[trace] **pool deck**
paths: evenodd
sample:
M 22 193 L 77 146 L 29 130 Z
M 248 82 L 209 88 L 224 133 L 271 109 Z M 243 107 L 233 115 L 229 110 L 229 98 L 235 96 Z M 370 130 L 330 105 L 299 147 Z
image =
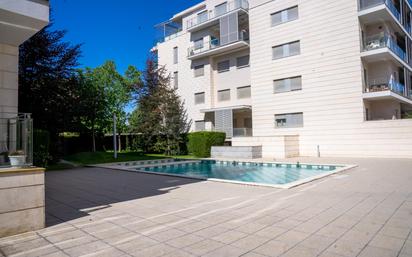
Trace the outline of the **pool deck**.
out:
M 189 256 L 234 256 L 257 257 L 261 256 L 332 257 L 367 257 L 401 257 L 412 256 L 412 159 L 295 158 L 286 160 L 292 162 L 328 164 L 354 164 L 358 167 L 289 189 L 282 189 L 232 184 L 129 172 L 100 168 L 79 168 L 70 170 L 46 172 L 46 214 L 48 227 L 38 231 L 0 239 L 0 256 L 170 256 L 182 257 Z

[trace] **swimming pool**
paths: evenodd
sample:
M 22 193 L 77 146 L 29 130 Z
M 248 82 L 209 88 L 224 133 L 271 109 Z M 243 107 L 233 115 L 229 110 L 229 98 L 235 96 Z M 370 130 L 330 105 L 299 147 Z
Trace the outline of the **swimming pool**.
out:
M 308 164 L 268 163 L 243 162 L 231 161 L 201 160 L 189 163 L 174 163 L 156 166 L 135 168 L 135 170 L 144 172 L 176 176 L 180 176 L 193 178 L 204 179 L 227 182 L 269 186 L 284 188 L 288 188 L 322 177 L 348 169 L 351 166 L 337 165 L 320 165 Z

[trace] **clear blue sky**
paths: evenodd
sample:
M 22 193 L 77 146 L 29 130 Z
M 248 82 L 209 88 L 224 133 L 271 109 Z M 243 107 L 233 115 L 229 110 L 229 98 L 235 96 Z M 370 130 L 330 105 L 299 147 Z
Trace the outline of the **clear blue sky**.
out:
M 52 18 L 54 22 L 53 28 L 60 29 L 64 29 L 68 31 L 65 40 L 74 43 L 83 43 L 83 56 L 80 61 L 83 66 L 95 67 L 101 64 L 106 60 L 114 60 L 118 66 L 119 71 L 122 72 L 126 69 L 128 65 L 135 65 L 140 69 L 144 69 L 144 64 L 150 49 L 153 46 L 156 34 L 153 26 L 168 19 L 174 14 L 201 1 L 202 0 L 83 0 L 51 0 L 52 14 Z

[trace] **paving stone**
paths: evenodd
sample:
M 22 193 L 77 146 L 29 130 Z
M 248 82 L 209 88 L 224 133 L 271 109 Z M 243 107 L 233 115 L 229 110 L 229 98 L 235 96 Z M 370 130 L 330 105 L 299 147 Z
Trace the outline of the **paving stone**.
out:
M 140 236 L 140 237 L 132 239 L 126 242 L 119 244 L 115 244 L 115 247 L 125 252 L 132 253 L 133 253 L 136 251 L 158 244 L 158 242 L 150 238 L 142 236 Z
M 253 252 L 249 252 L 247 253 L 242 255 L 242 257 L 264 257 L 266 256 Z
M 220 226 L 213 226 L 194 232 L 195 236 L 196 235 L 207 238 L 211 238 L 218 235 L 223 233 L 227 231 L 228 231 L 228 229 L 224 227 Z
M 289 244 L 293 244 L 293 245 L 297 244 L 301 242 L 305 239 L 309 237 L 309 234 L 293 230 L 291 230 L 281 235 L 276 238 L 277 241 L 281 241 L 285 242 Z
M 401 239 L 407 239 L 408 235 L 410 231 L 409 229 L 405 228 L 394 227 L 388 226 L 384 226 L 379 232 L 378 234 L 387 236 L 394 237 Z
M 284 233 L 289 230 L 284 228 L 275 226 L 270 226 L 256 232 L 255 235 L 268 238 L 271 239 L 273 239 Z
M 338 238 L 342 236 L 347 230 L 347 229 L 331 225 L 328 225 L 321 229 L 317 232 L 315 234 L 328 237 L 337 239 Z
M 234 230 L 230 230 L 218 235 L 213 237 L 212 239 L 223 243 L 226 244 L 230 244 L 240 239 L 248 236 L 248 234 L 238 231 Z
M 183 250 L 184 250 L 195 255 L 201 256 L 225 245 L 221 243 L 214 240 L 206 239 L 202 241 L 197 243 L 196 243 L 184 248 Z
M 163 257 L 194 257 L 196 256 L 182 250 L 175 250 L 173 251 L 172 251 L 164 255 L 161 256 Z
M 205 239 L 203 237 L 197 236 L 193 234 L 189 234 L 183 236 L 171 239 L 168 241 L 166 243 L 176 248 L 183 248 L 190 245 L 194 244 L 203 240 Z
M 399 251 L 400 251 L 404 244 L 405 240 L 400 239 L 392 237 L 386 236 L 378 235 L 373 238 L 373 240 L 368 244 L 371 246 L 382 248 L 398 252 Z
M 236 230 L 244 233 L 251 234 L 252 234 L 268 226 L 262 224 L 256 223 L 246 223 L 248 224 L 244 224 L 236 228 Z
M 154 239 L 160 242 L 163 242 L 171 239 L 180 237 L 186 234 L 186 233 L 176 229 L 169 229 L 171 230 L 164 231 L 154 234 L 150 235 L 149 237 Z
M 239 240 L 232 243 L 231 245 L 235 246 L 235 247 L 247 250 L 252 250 L 261 245 L 269 241 L 268 238 L 258 236 L 254 235 L 250 235 L 248 236 L 243 238 Z
M 276 257 L 281 255 L 290 249 L 294 247 L 293 246 L 284 242 L 272 240 L 264 244 L 253 250 L 253 251 L 263 255 L 272 257 Z
M 319 252 L 315 249 L 305 247 L 301 246 L 297 246 L 289 250 L 281 256 L 284 257 L 315 257 L 317 256 Z
M 64 249 L 64 252 L 73 257 L 78 256 L 80 256 L 92 253 L 99 252 L 102 250 L 110 247 L 109 245 L 100 241 L 96 241 L 94 242 L 93 242 L 82 245 L 75 247 Z
M 401 251 L 402 254 L 410 254 L 412 257 L 412 240 L 406 240 L 404 245 Z
M 166 254 L 170 253 L 176 250 L 176 249 L 172 247 L 165 244 L 158 244 L 156 245 L 136 251 L 131 253 L 132 256 L 141 257 L 153 257 L 162 256 Z
M 243 256 L 241 255 L 247 252 L 247 250 L 246 250 L 234 247 L 229 245 L 226 245 L 222 247 L 212 251 L 202 256 L 209 257 L 217 257 L 215 256 L 224 257 L 232 257 Z
M 298 244 L 298 246 L 301 246 L 318 250 L 320 252 L 324 250 L 330 246 L 335 240 L 335 239 L 328 237 L 321 236 L 317 235 L 312 235 L 310 236 Z
M 335 253 L 344 256 L 352 257 L 353 256 L 357 256 L 358 253 L 362 250 L 365 245 L 364 243 L 360 243 L 353 241 L 349 241 L 339 240 L 336 242 L 327 249 L 327 251 Z
M 366 248 L 362 250 L 362 251 L 359 255 L 359 257 L 397 257 L 397 252 L 395 251 L 369 246 L 366 247 Z

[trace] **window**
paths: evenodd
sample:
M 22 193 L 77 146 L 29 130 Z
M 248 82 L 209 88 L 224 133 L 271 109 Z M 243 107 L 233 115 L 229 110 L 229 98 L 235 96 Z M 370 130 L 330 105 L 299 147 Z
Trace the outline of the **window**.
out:
M 225 89 L 227 90 L 222 90 L 218 91 L 218 101 L 226 101 L 230 100 L 230 89 Z
M 174 72 L 174 88 L 177 89 L 178 87 L 178 72 Z
M 238 69 L 245 67 L 248 67 L 249 66 L 250 56 L 248 55 L 246 56 L 238 57 L 236 60 L 236 65 Z
M 224 60 L 226 61 L 219 62 L 217 65 L 218 73 L 226 72 L 230 70 L 230 61 L 228 60 Z
M 173 63 L 176 64 L 178 63 L 178 47 L 174 47 L 173 50 Z
M 226 13 L 227 11 L 227 2 L 220 4 L 216 6 L 215 7 L 215 17 L 217 17 Z
M 207 11 L 203 11 L 203 12 L 197 14 L 197 23 L 199 24 L 204 22 L 207 21 L 208 17 L 208 13 Z
M 274 26 L 287 22 L 292 21 L 298 19 L 298 6 L 296 6 L 271 14 L 271 25 Z
M 201 104 L 205 103 L 205 93 L 203 92 L 199 93 L 195 93 L 195 104 Z
M 197 65 L 199 66 L 195 66 L 194 69 L 194 76 L 197 77 L 204 76 L 204 65 Z
M 287 114 L 276 114 L 275 117 L 275 128 L 290 128 L 303 127 L 303 113 L 289 113 Z
M 302 88 L 302 78 L 301 76 L 297 76 L 297 77 L 286 78 L 284 79 L 274 80 L 274 93 L 279 93 L 292 91 L 301 90 Z
M 290 56 L 299 55 L 300 53 L 300 41 L 296 41 L 294 42 L 272 47 L 272 57 L 273 59 L 277 59 L 286 57 Z
M 202 121 L 195 121 L 195 131 L 205 131 L 205 121 L 201 120 Z
M 242 87 L 238 87 L 237 90 L 237 98 L 240 99 L 250 98 L 251 96 L 251 86 L 246 86 Z
M 203 46 L 204 41 L 203 43 L 203 38 L 199 39 L 194 41 L 194 48 L 195 50 L 202 49 L 204 45 Z

